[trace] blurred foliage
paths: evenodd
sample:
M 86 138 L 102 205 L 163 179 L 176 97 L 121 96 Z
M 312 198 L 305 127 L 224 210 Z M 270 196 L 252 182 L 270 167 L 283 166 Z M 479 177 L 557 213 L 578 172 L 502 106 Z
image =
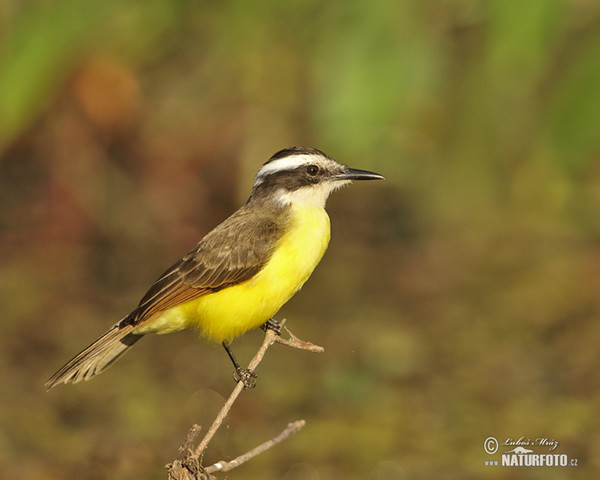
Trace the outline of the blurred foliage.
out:
M 524 469 L 484 467 L 483 439 L 543 435 L 560 441 L 557 451 L 579 459 L 578 478 L 595 478 L 600 468 L 599 378 L 600 173 L 600 4 L 590 0 L 430 0 L 317 2 L 150 0 L 141 1 L 5 0 L 0 5 L 0 300 L 3 305 L 0 370 L 0 477 L 13 479 L 166 478 L 162 465 L 173 459 L 191 423 L 209 424 L 232 385 L 231 368 L 221 349 L 196 342 L 192 333 L 146 339 L 112 369 L 90 383 L 43 392 L 42 382 L 62 363 L 129 311 L 154 278 L 245 200 L 259 165 L 278 149 L 295 144 L 319 147 L 343 163 L 384 173 L 387 182 L 351 186 L 329 200 L 334 236 L 328 253 L 308 284 L 281 312 L 297 335 L 325 346 L 325 355 L 310 355 L 274 347 L 260 368 L 259 387 L 243 394 L 205 460 L 234 457 L 279 432 L 291 420 L 304 417 L 309 425 L 292 439 L 227 476 L 235 479 L 562 478 L 573 475 L 561 468 Z M 248 358 L 260 342 L 260 333 L 250 333 L 235 344 L 239 357 Z

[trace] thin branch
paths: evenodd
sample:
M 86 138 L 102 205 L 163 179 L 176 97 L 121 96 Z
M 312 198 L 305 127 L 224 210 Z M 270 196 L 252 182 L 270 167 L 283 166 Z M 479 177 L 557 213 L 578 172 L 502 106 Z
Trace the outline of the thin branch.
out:
M 198 436 L 201 430 L 201 426 L 194 424 L 189 430 L 185 441 L 183 445 L 179 447 L 179 451 L 183 453 L 184 452 L 190 452 L 193 447 L 194 442 Z
M 193 453 L 194 456 L 200 457 L 203 453 L 219 428 L 239 395 L 244 388 L 244 382 L 240 380 L 227 400 L 211 426 L 202 440 L 196 448 Z M 267 330 L 262 344 L 254 358 L 251 361 L 248 367 L 249 370 L 254 371 L 255 369 L 262 360 L 267 350 L 274 342 L 274 338 L 277 338 L 277 334 L 272 330 Z
M 321 346 L 300 339 L 291 332 L 288 328 L 284 326 L 282 320 L 281 324 L 290 337 L 289 339 L 285 339 L 280 336 L 275 337 L 275 342 L 283 344 L 294 348 L 306 350 L 317 353 L 321 353 L 324 352 L 324 348 Z
M 205 468 L 201 466 L 200 460 L 212 439 L 222 424 L 245 385 L 244 381 L 240 379 L 211 426 L 196 448 L 193 448 L 193 443 L 200 430 L 199 426 L 195 425 L 190 428 L 185 443 L 179 450 L 189 452 L 183 461 L 177 460 L 166 466 L 169 470 L 169 479 L 211 479 L 215 477 L 211 473 L 219 471 L 229 471 L 279 443 L 302 428 L 305 424 L 305 420 L 299 420 L 291 423 L 277 436 L 229 462 L 221 461 Z M 263 359 L 269 347 L 275 343 L 280 343 L 290 347 L 315 352 L 324 352 L 323 347 L 301 340 L 285 327 L 285 319 L 281 321 L 281 326 L 284 327 L 290 338 L 285 340 L 276 332 L 270 329 L 266 330 L 264 339 L 259 349 L 248 365 L 248 370 L 253 372 Z
M 303 420 L 297 420 L 297 421 L 289 423 L 287 427 L 278 435 L 272 439 L 267 441 L 242 455 L 228 462 L 226 461 L 219 461 L 212 465 L 205 468 L 205 472 L 209 474 L 219 471 L 226 472 L 235 468 L 271 448 L 295 433 L 305 426 L 306 422 Z

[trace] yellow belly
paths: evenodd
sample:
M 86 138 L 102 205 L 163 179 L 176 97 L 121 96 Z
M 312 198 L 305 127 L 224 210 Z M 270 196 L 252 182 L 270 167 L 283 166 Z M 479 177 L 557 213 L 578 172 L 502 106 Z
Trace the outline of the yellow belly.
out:
M 160 314 L 144 332 L 166 333 L 191 327 L 199 329 L 204 336 L 216 342 L 228 341 L 260 325 L 276 314 L 279 309 L 298 291 L 307 280 L 321 259 L 328 245 L 330 237 L 330 224 L 328 215 L 323 208 L 315 207 L 292 207 L 290 229 L 281 239 L 269 262 L 251 279 L 236 285 L 171 308 Z

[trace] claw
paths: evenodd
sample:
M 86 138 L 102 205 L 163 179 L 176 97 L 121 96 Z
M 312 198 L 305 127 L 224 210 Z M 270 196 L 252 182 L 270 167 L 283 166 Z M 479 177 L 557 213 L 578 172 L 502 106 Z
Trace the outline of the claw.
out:
M 239 368 L 234 372 L 233 377 L 236 383 L 241 381 L 244 385 L 244 389 L 248 390 L 249 389 L 253 389 L 256 385 L 256 381 L 257 375 L 253 370 Z
M 264 324 L 262 324 L 260 328 L 266 332 L 267 330 L 271 330 L 275 332 L 276 334 L 280 336 L 282 331 L 282 325 L 276 319 L 272 318 L 268 319 Z

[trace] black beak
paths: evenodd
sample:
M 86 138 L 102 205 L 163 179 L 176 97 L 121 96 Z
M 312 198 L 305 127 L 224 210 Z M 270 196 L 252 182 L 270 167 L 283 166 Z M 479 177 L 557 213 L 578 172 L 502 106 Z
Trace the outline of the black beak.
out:
M 334 176 L 334 180 L 370 180 L 385 179 L 382 175 L 374 172 L 346 167 L 342 173 Z

